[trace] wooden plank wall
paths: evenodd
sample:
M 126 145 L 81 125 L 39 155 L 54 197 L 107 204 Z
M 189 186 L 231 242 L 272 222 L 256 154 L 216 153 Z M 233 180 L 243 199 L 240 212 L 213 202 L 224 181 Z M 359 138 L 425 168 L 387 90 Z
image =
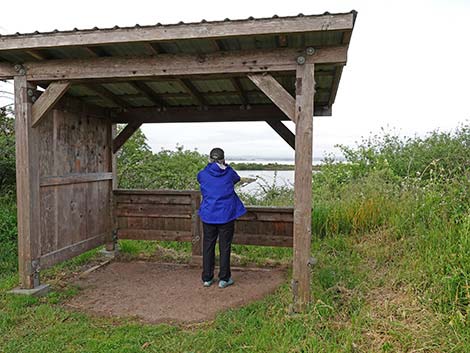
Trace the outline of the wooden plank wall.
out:
M 156 191 L 138 190 L 115 190 L 114 194 L 116 202 L 116 213 L 118 225 L 118 239 L 192 241 L 201 241 L 200 229 L 195 222 L 195 214 L 200 201 L 200 193 L 196 191 L 183 191 L 161 190 Z M 263 207 L 247 207 L 247 214 L 238 219 L 235 226 L 234 244 L 293 247 L 293 208 Z M 193 250 L 193 255 L 198 255 Z M 197 223 L 201 222 L 197 218 Z
M 83 106 L 66 107 L 62 104 L 47 114 L 38 126 L 41 138 L 39 145 L 40 187 L 40 261 L 42 269 L 48 267 L 103 244 L 110 237 L 112 230 L 111 208 L 112 184 L 112 149 L 111 123 L 107 119 L 94 116 Z

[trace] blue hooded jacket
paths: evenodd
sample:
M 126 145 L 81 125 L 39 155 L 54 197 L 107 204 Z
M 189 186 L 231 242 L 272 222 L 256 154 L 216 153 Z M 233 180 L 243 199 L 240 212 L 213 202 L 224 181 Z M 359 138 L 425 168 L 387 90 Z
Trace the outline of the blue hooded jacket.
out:
M 213 224 L 223 224 L 232 221 L 246 213 L 245 207 L 234 190 L 234 185 L 240 181 L 240 177 L 231 167 L 227 165 L 226 169 L 222 169 L 215 162 L 209 164 L 202 170 L 198 173 L 197 178 L 203 199 L 199 210 L 199 214 L 203 222 Z

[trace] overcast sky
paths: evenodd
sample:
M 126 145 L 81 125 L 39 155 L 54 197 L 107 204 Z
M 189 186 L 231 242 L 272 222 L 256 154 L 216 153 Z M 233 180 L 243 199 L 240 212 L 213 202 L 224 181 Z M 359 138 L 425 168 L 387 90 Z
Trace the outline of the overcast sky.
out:
M 327 152 L 336 152 L 335 144 L 351 144 L 372 132 L 379 132 L 381 127 L 392 129 L 403 135 L 422 135 L 434 129 L 449 130 L 470 119 L 470 0 L 384 1 L 336 1 L 332 0 L 262 1 L 245 0 L 229 1 L 181 1 L 116 0 L 110 1 L 85 0 L 75 1 L 37 1 L 25 0 L 20 3 L 3 0 L 0 6 L 0 34 L 80 28 L 141 25 L 207 20 L 234 19 L 253 17 L 269 17 L 273 15 L 319 14 L 325 12 L 347 12 L 355 8 L 358 14 L 348 54 L 348 64 L 344 70 L 331 117 L 314 117 L 314 156 L 319 159 Z M 227 157 L 256 156 L 267 158 L 293 158 L 293 151 L 266 123 L 252 123 L 146 124 L 143 128 L 152 148 L 157 151 L 163 148 L 173 149 L 177 143 L 206 153 L 215 145 L 225 148 Z M 0 90 L 12 90 L 12 84 L 0 85 Z

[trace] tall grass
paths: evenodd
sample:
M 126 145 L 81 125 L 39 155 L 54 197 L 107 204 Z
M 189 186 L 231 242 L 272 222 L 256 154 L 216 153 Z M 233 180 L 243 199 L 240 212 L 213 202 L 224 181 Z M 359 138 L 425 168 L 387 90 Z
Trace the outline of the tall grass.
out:
M 383 228 L 389 230 L 403 243 L 403 255 L 400 260 L 402 279 L 415 289 L 421 299 L 436 310 L 448 316 L 451 324 L 464 330 L 470 327 L 470 125 L 460 125 L 454 132 L 433 132 L 422 138 L 403 138 L 387 133 L 365 139 L 355 147 L 339 146 L 346 158 L 346 163 L 336 163 L 331 159 L 327 158 L 321 172 L 313 175 L 312 234 L 318 238 L 345 236 L 361 236 Z M 265 183 L 263 190 L 258 195 L 244 196 L 244 200 L 252 204 L 289 206 L 293 204 L 293 191 Z
M 17 231 L 16 202 L 14 195 L 11 193 L 6 193 L 0 196 L 0 279 L 11 274 L 16 272 L 17 268 Z

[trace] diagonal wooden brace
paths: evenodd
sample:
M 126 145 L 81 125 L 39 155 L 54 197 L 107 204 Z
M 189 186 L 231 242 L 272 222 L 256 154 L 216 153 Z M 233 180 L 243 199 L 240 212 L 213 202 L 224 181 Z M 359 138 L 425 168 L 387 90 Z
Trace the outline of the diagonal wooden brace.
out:
M 121 131 L 117 137 L 113 139 L 113 153 L 115 154 L 123 145 L 133 134 L 135 131 L 139 129 L 142 124 L 143 123 L 139 121 L 135 121 L 127 124 L 127 126 Z
M 292 133 L 290 129 L 285 126 L 281 121 L 269 121 L 268 119 L 267 123 L 275 130 L 278 135 L 282 138 L 295 150 L 295 137 L 294 133 Z
M 70 86 L 70 82 L 66 81 L 63 82 L 59 81 L 57 82 L 52 82 L 32 106 L 32 127 L 36 127 L 44 116 L 53 108 L 55 104 L 65 93 Z
M 273 77 L 269 74 L 263 73 L 265 74 L 247 74 L 248 77 L 272 102 L 293 121 L 296 122 L 295 113 L 295 100 L 287 90 Z

